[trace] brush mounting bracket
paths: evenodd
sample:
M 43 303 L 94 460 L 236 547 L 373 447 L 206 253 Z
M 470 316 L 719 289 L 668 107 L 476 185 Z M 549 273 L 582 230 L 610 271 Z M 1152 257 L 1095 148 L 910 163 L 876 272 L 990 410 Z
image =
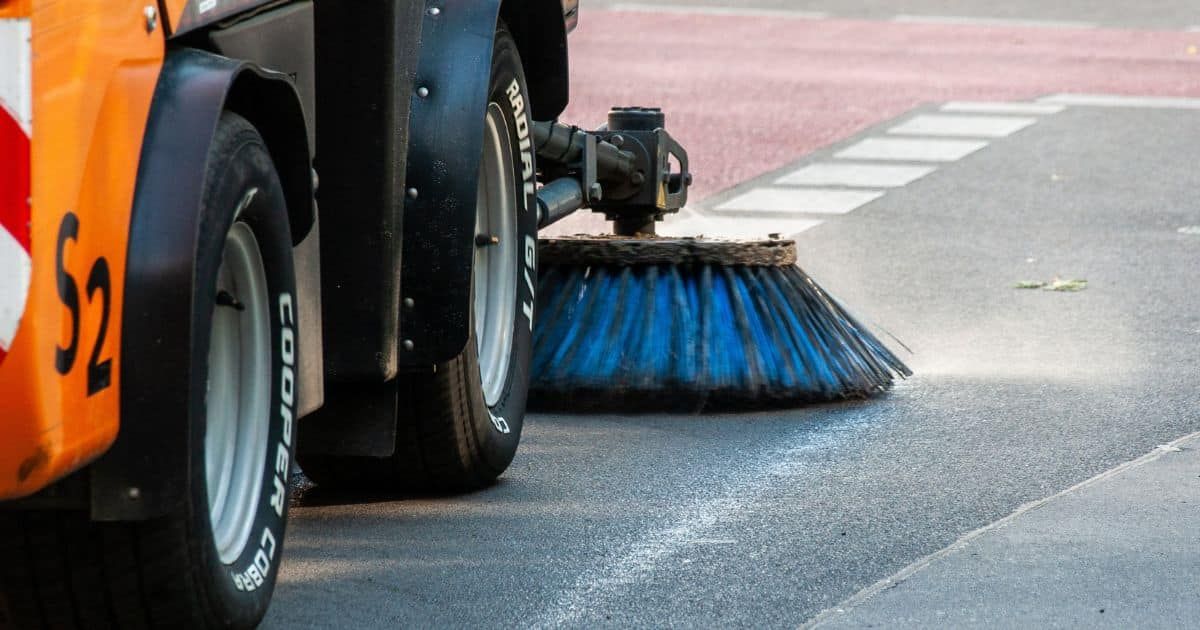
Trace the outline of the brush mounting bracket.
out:
M 654 234 L 654 222 L 684 206 L 692 179 L 686 151 L 665 129 L 665 115 L 657 108 L 626 107 L 612 109 L 603 128 L 590 132 L 555 122 L 536 122 L 534 130 L 535 143 L 541 164 L 541 179 L 545 184 L 538 193 L 539 225 L 544 227 L 582 207 L 605 213 L 605 218 L 614 222 L 614 232 L 619 235 Z

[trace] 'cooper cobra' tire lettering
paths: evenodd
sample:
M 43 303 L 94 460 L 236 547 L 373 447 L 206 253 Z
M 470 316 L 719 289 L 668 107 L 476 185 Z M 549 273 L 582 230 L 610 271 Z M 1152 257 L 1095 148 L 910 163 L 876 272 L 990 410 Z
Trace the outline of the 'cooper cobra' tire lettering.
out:
M 277 445 L 274 457 L 267 457 L 267 464 L 272 480 L 268 503 L 278 516 L 282 516 L 287 498 L 287 476 L 290 471 L 290 453 L 293 425 L 295 345 L 294 299 L 290 293 L 281 293 L 278 300 L 280 324 L 280 343 L 282 366 L 280 377 L 281 400 L 279 410 L 279 419 L 281 423 L 281 437 Z M 268 575 L 276 549 L 276 539 L 270 528 L 264 527 L 259 546 L 247 568 L 232 574 L 231 579 L 238 591 L 252 591 L 262 585 L 264 575 Z
M 270 498 L 270 503 L 277 515 L 282 516 L 287 493 L 287 478 L 290 468 L 291 427 L 293 416 L 295 377 L 294 373 L 295 355 L 294 309 L 292 294 L 284 293 L 279 296 L 279 310 L 281 326 L 280 341 L 282 364 L 280 388 L 281 392 L 280 417 L 282 425 L 282 435 L 277 447 L 273 465 L 273 489 Z M 268 467 L 273 463 L 269 461 Z

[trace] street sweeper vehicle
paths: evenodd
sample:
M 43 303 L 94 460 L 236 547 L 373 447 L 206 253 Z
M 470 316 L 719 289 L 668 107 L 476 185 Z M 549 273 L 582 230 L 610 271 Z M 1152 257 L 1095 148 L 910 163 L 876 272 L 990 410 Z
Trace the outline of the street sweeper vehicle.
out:
M 256 625 L 267 609 L 282 557 L 293 460 L 317 483 L 451 492 L 485 485 L 504 471 L 515 453 L 525 413 L 536 290 L 537 224 L 533 120 L 554 120 L 568 102 L 566 36 L 576 22 L 576 0 L 0 0 L 0 581 L 0 627 L 244 627 Z
M 880 391 L 903 366 L 795 268 L 791 241 L 734 243 L 654 237 L 655 222 L 684 205 L 691 178 L 686 152 L 665 130 L 663 112 L 650 108 L 615 108 L 602 128 L 591 133 L 556 121 L 568 101 L 567 36 L 578 20 L 576 0 L 0 0 L 0 627 L 249 627 L 263 619 L 282 559 L 293 462 L 318 485 L 443 492 L 483 487 L 507 469 L 517 447 L 531 386 L 552 402 L 579 392 L 621 400 L 630 394 L 693 403 L 712 394 L 743 400 L 829 399 Z M 537 230 L 583 207 L 614 220 L 615 236 L 538 242 Z

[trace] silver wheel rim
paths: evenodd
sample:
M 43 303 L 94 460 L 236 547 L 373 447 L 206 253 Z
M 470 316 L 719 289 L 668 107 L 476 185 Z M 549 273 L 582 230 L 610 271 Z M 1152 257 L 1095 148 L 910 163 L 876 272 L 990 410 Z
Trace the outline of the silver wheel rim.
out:
M 240 556 L 251 534 L 259 498 L 269 436 L 270 374 L 271 343 L 266 276 L 261 252 L 252 230 L 244 222 L 235 222 L 227 235 L 217 281 L 217 290 L 231 295 L 238 306 L 218 305 L 214 308 L 208 359 L 208 387 L 206 395 L 205 459 L 209 514 L 217 550 L 222 563 L 230 564 Z M 240 206 L 245 208 L 255 191 L 251 191 Z
M 496 405 L 502 395 L 510 363 L 515 319 L 518 259 L 517 208 L 512 148 L 502 109 L 494 102 L 488 107 L 477 197 L 476 234 L 483 237 L 475 251 L 473 282 L 474 316 L 479 368 L 485 402 L 490 407 Z M 488 244 L 487 237 L 495 237 L 496 242 Z

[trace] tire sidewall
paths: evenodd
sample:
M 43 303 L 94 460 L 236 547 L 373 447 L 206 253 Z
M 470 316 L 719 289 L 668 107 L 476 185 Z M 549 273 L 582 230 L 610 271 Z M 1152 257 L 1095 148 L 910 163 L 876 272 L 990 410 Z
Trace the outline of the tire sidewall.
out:
M 502 26 L 497 31 L 492 60 L 488 102 L 499 104 L 510 143 L 510 154 L 514 160 L 517 230 L 520 246 L 516 248 L 518 276 L 510 361 L 501 395 L 496 404 L 489 407 L 483 399 L 481 386 L 476 389 L 475 433 L 483 456 L 494 470 L 501 471 L 511 462 L 519 441 L 526 409 L 532 351 L 533 316 L 536 296 L 537 262 L 536 157 L 532 144 L 533 122 L 530 110 L 531 103 L 519 55 L 511 34 Z M 474 359 L 474 379 L 479 381 L 476 338 L 473 321 L 467 351 Z
M 268 608 L 282 554 L 289 498 L 288 472 L 294 455 L 294 405 L 298 394 L 294 370 L 298 356 L 294 267 L 289 224 L 282 188 L 268 152 L 260 137 L 244 119 L 227 114 L 222 119 L 210 155 L 201 211 L 193 296 L 192 361 L 190 412 L 190 551 L 200 571 L 199 580 L 216 622 L 236 626 L 255 625 Z M 235 221 L 246 223 L 254 234 L 264 263 L 270 316 L 271 364 L 267 451 L 260 477 L 260 492 L 250 535 L 239 557 L 229 565 L 222 562 L 216 548 L 209 513 L 204 450 L 206 417 L 207 363 L 217 277 L 227 234 Z

